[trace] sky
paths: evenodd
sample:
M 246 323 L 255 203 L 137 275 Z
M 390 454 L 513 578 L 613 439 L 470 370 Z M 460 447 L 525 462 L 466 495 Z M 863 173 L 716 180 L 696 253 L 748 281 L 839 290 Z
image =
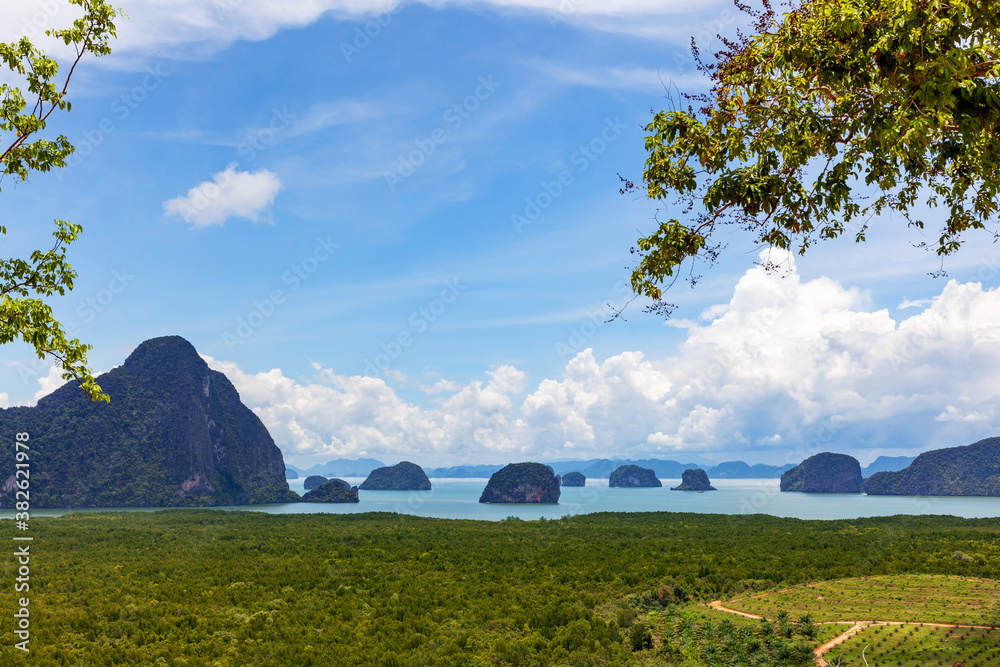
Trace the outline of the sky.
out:
M 827 450 L 851 454 L 861 461 L 971 443 L 998 433 L 1000 386 L 1000 250 L 990 235 L 972 236 L 938 279 L 939 259 L 913 246 L 925 238 L 897 218 L 876 219 L 865 245 L 829 240 L 796 258 L 756 246 L 748 235 L 727 231 L 725 256 L 694 287 L 676 286 L 667 297 L 679 307 L 668 321 L 629 299 L 630 247 L 675 210 L 619 191 L 619 175 L 641 181 L 646 123 L 668 103 L 666 86 L 699 93 L 707 84 L 690 56 L 690 40 L 711 51 L 716 32 L 732 36 L 745 21 L 729 2 L 534 0 L 371 2 L 364 0 L 125 0 L 112 55 L 82 62 L 70 85 L 71 112 L 50 118 L 51 134 L 65 134 L 77 148 L 67 168 L 2 185 L 0 256 L 15 257 L 49 245 L 54 218 L 83 224 L 84 233 L 67 254 L 78 275 L 73 292 L 52 302 L 56 317 L 92 349 L 88 360 L 98 373 L 120 364 L 144 339 L 180 334 L 231 381 L 269 430 L 289 464 L 304 467 L 336 458 L 369 457 L 431 466 L 618 457 L 784 464 Z M 21 342 L 0 346 L 0 407 L 31 404 L 63 383 L 57 370 Z M 6 0 L 0 8 L 0 40 L 28 35 L 65 60 L 65 52 L 40 35 L 75 16 L 65 0 Z M 761 259 L 783 263 L 785 271 L 766 273 Z

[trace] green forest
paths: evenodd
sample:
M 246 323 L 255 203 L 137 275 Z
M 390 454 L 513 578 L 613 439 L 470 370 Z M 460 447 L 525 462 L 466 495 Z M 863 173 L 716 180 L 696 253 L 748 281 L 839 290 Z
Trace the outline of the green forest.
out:
M 830 632 L 797 613 L 768 623 L 711 612 L 702 603 L 798 584 L 863 576 L 924 573 L 1000 580 L 1000 520 L 905 516 L 837 521 L 806 521 L 765 516 L 732 516 L 662 513 L 605 513 L 537 521 L 507 520 L 498 522 L 434 519 L 384 513 L 283 515 L 189 509 L 152 512 L 83 513 L 31 520 L 31 665 L 54 665 L 401 665 L 798 665 L 811 664 L 809 651 Z M 0 647 L 0 664 L 14 664 L 13 640 Z M 13 595 L 3 595 L 1 614 L 10 620 L 14 610 Z M 3 559 L 5 582 L 17 575 L 14 557 Z

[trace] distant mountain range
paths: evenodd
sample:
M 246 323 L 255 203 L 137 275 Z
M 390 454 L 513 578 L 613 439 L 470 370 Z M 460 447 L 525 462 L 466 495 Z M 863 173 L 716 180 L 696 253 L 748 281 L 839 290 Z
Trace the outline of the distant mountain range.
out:
M 916 457 L 900 456 L 892 457 L 880 456 L 868 466 L 861 469 L 863 478 L 869 477 L 878 472 L 893 472 L 901 470 L 907 467 L 914 461 Z
M 327 477 L 367 477 L 373 470 L 387 466 L 381 461 L 369 458 L 353 459 L 338 458 L 323 464 L 317 464 L 307 469 L 286 464 L 286 469 L 293 471 L 300 477 L 317 475 Z
M 756 478 L 779 478 L 783 472 L 795 466 L 791 464 L 780 466 L 760 464 L 750 465 L 742 461 L 731 461 L 712 466 L 695 463 L 682 463 L 671 460 L 649 459 L 592 459 L 580 461 L 556 461 L 547 463 L 559 476 L 571 472 L 580 472 L 588 478 L 609 478 L 612 471 L 621 466 L 631 464 L 654 470 L 658 478 L 680 479 L 686 469 L 704 469 L 711 479 Z M 386 464 L 373 459 L 338 459 L 304 469 L 289 465 L 285 467 L 300 477 L 311 475 L 350 477 L 365 477 L 373 470 Z M 507 464 L 487 465 L 483 464 L 433 468 L 424 466 L 427 476 L 434 478 L 488 478 Z
M 680 479 L 686 469 L 704 469 L 711 479 L 744 478 L 777 478 L 785 471 L 794 465 L 776 466 L 760 464 L 750 465 L 741 461 L 724 462 L 715 466 L 707 466 L 695 463 L 683 463 L 671 460 L 649 459 L 593 459 L 581 461 L 557 461 L 547 463 L 559 476 L 571 472 L 580 472 L 588 478 L 608 478 L 614 470 L 624 465 L 635 465 L 653 470 L 658 478 Z M 504 466 L 498 465 L 475 465 L 425 469 L 430 477 L 488 477 Z
M 742 461 L 729 461 L 714 465 L 656 459 L 588 459 L 590 460 L 556 461 L 547 463 L 559 476 L 571 472 L 580 472 L 588 478 L 609 478 L 612 471 L 621 466 L 631 464 L 654 470 L 658 478 L 680 479 L 686 469 L 704 469 L 710 479 L 777 479 L 786 471 L 793 468 L 794 464 L 779 466 L 760 464 L 751 465 Z M 290 465 L 285 467 L 300 477 L 314 475 L 349 477 L 367 477 L 373 469 L 385 466 L 383 462 L 373 459 L 337 459 L 305 469 Z M 424 467 L 427 476 L 433 478 L 488 478 L 507 464 L 480 464 L 445 467 Z M 892 457 L 880 456 L 871 464 L 862 470 L 863 477 L 868 477 L 876 472 L 901 470 L 911 463 L 915 457 L 898 456 Z

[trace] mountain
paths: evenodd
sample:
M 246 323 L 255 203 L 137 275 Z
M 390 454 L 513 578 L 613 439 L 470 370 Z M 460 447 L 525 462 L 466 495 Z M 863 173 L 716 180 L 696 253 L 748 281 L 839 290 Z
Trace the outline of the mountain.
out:
M 636 465 L 628 464 L 619 467 L 612 471 L 609 478 L 609 488 L 658 487 L 662 487 L 662 484 L 652 469 L 644 468 Z
M 148 340 L 137 347 L 122 365 L 96 378 L 112 402 L 91 402 L 75 383 L 67 383 L 32 407 L 17 407 L 0 410 L 0 438 L 13 443 L 15 432 L 29 432 L 32 508 L 200 506 L 295 502 L 299 496 L 288 488 L 282 456 L 260 419 L 242 403 L 236 390 L 224 374 L 211 370 L 189 342 L 177 335 Z M 0 487 L 0 507 L 10 507 L 14 480 L 13 474 Z M 0 449 L 0 470 L 14 470 L 14 447 Z
M 857 459 L 848 455 L 825 452 L 808 458 L 799 465 L 782 474 L 780 484 L 780 491 L 812 493 L 860 493 L 862 481 L 860 465 Z
M 561 492 L 560 487 L 560 479 L 549 466 L 539 463 L 527 462 L 525 463 L 509 464 L 492 475 L 480 498 L 479 503 L 558 503 Z
M 692 491 L 703 491 L 716 490 L 716 487 L 711 486 L 709 478 L 705 471 L 701 469 L 691 469 L 683 471 L 682 480 L 682 484 L 676 487 L 672 487 L 671 490 Z
M 648 459 L 631 460 L 627 459 L 608 460 L 608 459 L 596 461 L 593 465 L 579 471 L 589 478 L 609 478 L 614 471 L 624 465 L 631 465 L 652 470 L 655 476 L 670 479 L 681 477 L 684 470 L 701 467 L 697 464 L 691 463 L 681 463 L 670 460 Z
M 894 472 L 877 472 L 864 481 L 863 490 L 869 495 L 962 496 L 1000 496 L 1000 437 L 992 437 L 964 446 L 934 450 L 921 454 L 905 469 Z
M 730 461 L 721 463 L 716 466 L 705 468 L 706 473 L 712 478 L 731 479 L 747 479 L 778 478 L 785 472 L 794 467 L 794 464 L 787 464 L 783 466 L 777 466 L 762 464 L 749 465 L 742 461 Z
M 325 503 L 359 503 L 358 487 L 352 487 L 346 482 L 340 479 L 334 478 L 309 491 L 302 496 L 302 502 Z
M 437 468 L 429 468 L 425 469 L 426 473 L 428 477 L 442 478 L 488 478 L 496 472 L 504 467 L 500 465 L 467 465 L 460 466 Z
M 561 476 L 561 486 L 582 487 L 586 485 L 586 477 L 581 473 L 573 471 L 575 472 L 569 472 Z
M 605 479 L 610 477 L 611 472 L 622 465 L 632 464 L 651 469 L 659 478 L 674 479 L 681 478 L 685 469 L 704 469 L 710 477 L 726 479 L 739 478 L 779 478 L 781 474 L 795 465 L 791 464 L 780 466 L 761 464 L 750 465 L 741 461 L 733 461 L 721 463 L 716 466 L 693 463 L 683 463 L 671 460 L 649 459 L 592 459 L 588 460 L 555 461 L 545 464 L 553 469 L 555 474 L 562 476 L 570 472 L 580 472 L 587 477 Z M 437 468 L 424 467 L 428 477 L 477 478 L 487 478 L 504 466 L 479 464 Z
M 902 456 L 892 457 L 880 456 L 868 466 L 862 469 L 862 476 L 866 478 L 877 472 L 894 472 L 904 469 L 914 461 L 916 457 Z
M 311 475 L 306 477 L 303 483 L 303 490 L 308 491 L 318 488 L 330 480 L 323 476 L 315 475 Z
M 355 459 L 348 459 L 338 458 L 322 464 L 317 464 L 307 469 L 289 465 L 287 467 L 295 471 L 301 476 L 308 476 L 313 475 L 329 477 L 365 477 L 378 468 L 386 466 L 382 461 L 367 458 Z
M 431 490 L 432 486 L 424 470 L 414 463 L 403 461 L 394 466 L 378 468 L 371 473 L 359 488 L 363 490 L 397 490 L 401 491 L 422 490 Z

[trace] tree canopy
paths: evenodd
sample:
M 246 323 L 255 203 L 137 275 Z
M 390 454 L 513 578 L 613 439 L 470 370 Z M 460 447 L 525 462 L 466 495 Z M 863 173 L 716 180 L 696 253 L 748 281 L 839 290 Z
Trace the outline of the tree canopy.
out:
M 632 250 L 640 259 L 632 274 L 632 289 L 664 309 L 663 289 L 677 280 L 687 260 L 716 260 L 722 246 L 711 237 L 721 223 L 751 231 L 759 243 L 803 253 L 818 240 L 849 235 L 862 243 L 873 216 L 895 211 L 914 228 L 936 227 L 935 240 L 920 244 L 943 258 L 959 250 L 971 230 L 993 230 L 1000 188 L 1000 0 L 809 0 L 780 17 L 767 0 L 758 12 L 737 1 L 737 6 L 754 16 L 753 35 L 727 39 L 713 62 L 705 63 L 692 40 L 699 67 L 712 79 L 710 93 L 686 96 L 688 108 L 660 111 L 646 128 L 648 154 L 641 187 L 627 180 L 623 192 L 643 189 L 654 200 L 674 199 L 683 216 L 662 222 Z M 923 219 L 922 206 L 937 210 L 932 221 Z
M 68 111 L 72 108 L 67 96 L 69 83 L 79 62 L 89 53 L 99 57 L 110 53 L 109 40 L 116 36 L 115 19 L 121 13 L 102 0 L 68 0 L 69 4 L 81 6 L 83 13 L 69 28 L 45 31 L 48 35 L 74 48 L 75 55 L 61 83 L 58 61 L 46 55 L 26 37 L 10 43 L 0 43 L 0 64 L 12 77 L 23 81 L 23 87 L 0 82 L 0 186 L 5 178 L 13 178 L 17 182 L 24 182 L 33 171 L 44 172 L 63 167 L 75 148 L 63 134 L 53 139 L 36 137 L 46 129 L 50 117 L 56 110 Z M 93 400 L 108 400 L 86 365 L 86 353 L 92 348 L 75 338 L 69 339 L 43 298 L 72 290 L 76 273 L 66 261 L 66 247 L 82 233 L 82 226 L 62 220 L 55 220 L 55 243 L 50 249 L 33 251 L 28 259 L 0 258 L 0 345 L 20 339 L 33 347 L 39 358 L 52 357 L 62 365 L 64 380 L 77 380 Z M 6 235 L 6 227 L 0 224 L 0 235 Z

